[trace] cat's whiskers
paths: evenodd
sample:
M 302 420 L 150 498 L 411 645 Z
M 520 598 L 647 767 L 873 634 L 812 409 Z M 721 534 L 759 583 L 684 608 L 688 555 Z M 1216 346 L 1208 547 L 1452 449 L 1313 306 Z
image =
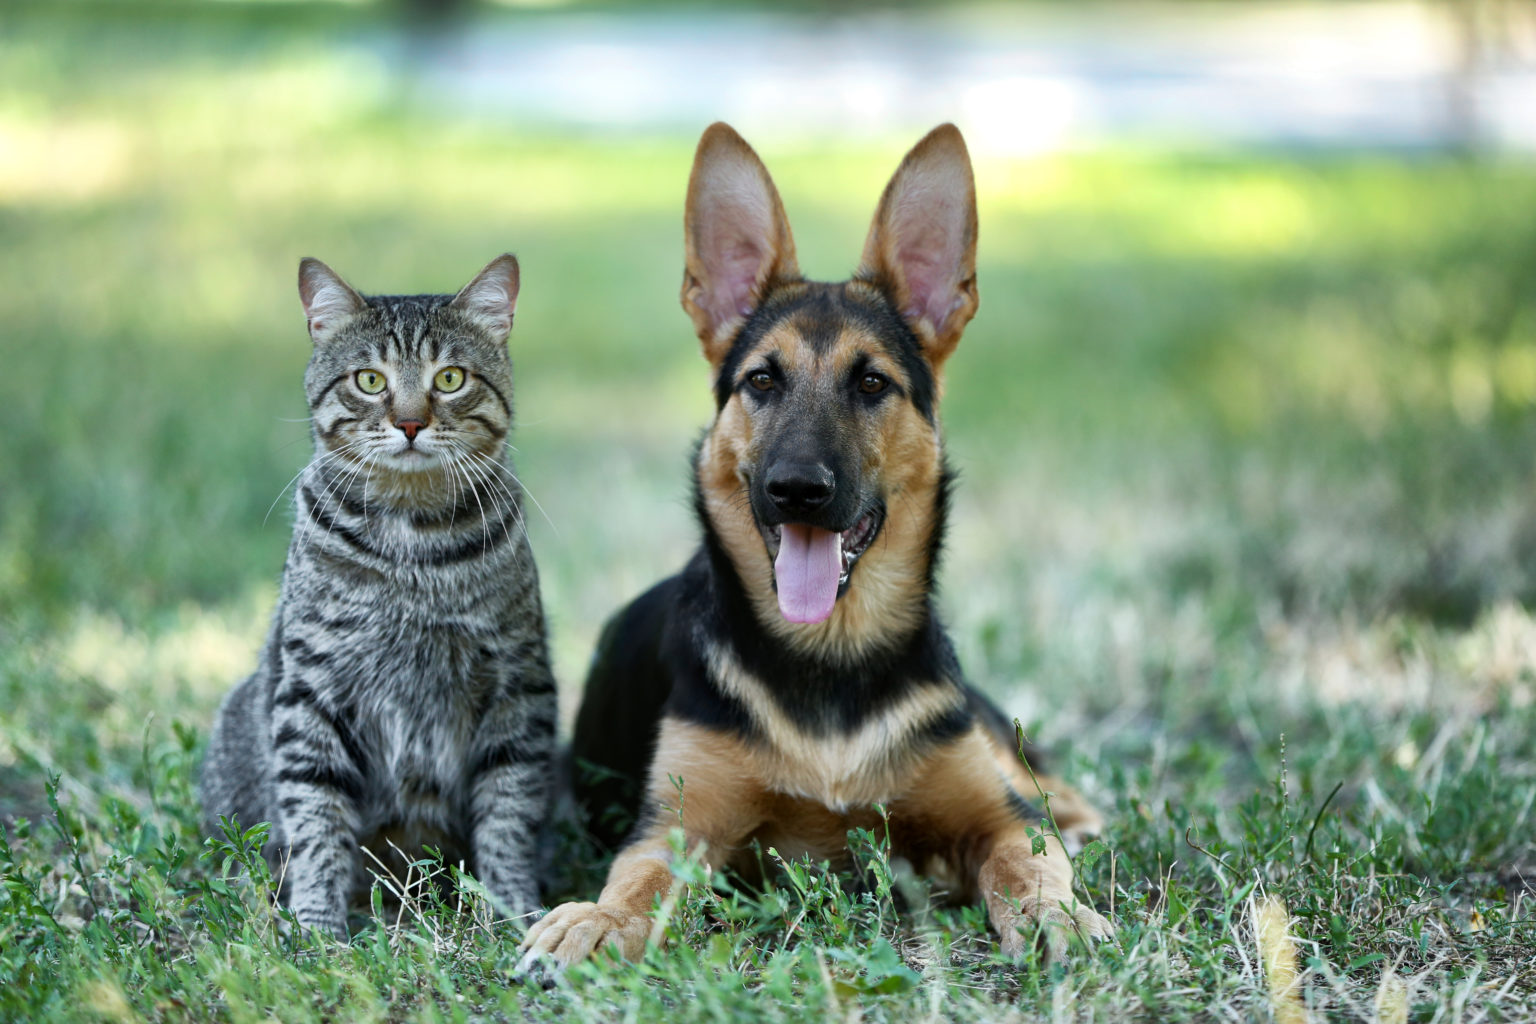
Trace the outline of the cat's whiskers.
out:
M 476 452 L 470 451 L 466 453 L 469 457 L 463 464 L 466 471 L 472 473 L 486 489 L 497 509 L 499 518 L 504 509 L 511 509 L 513 522 L 509 524 L 504 517 L 502 521 L 504 538 L 510 540 L 514 526 L 521 529 L 522 523 L 521 511 L 516 495 L 501 481 L 477 464 L 479 457 Z
M 312 468 L 318 468 L 330 461 L 339 458 L 348 448 L 362 443 L 361 439 L 328 452 L 319 458 L 313 458 L 300 469 L 283 487 L 270 505 L 262 521 L 264 526 L 276 505 L 287 491 L 308 471 Z
M 482 474 L 488 485 L 506 497 L 508 501 L 516 510 L 515 520 L 517 527 L 527 539 L 526 519 L 516 499 L 516 495 L 508 484 L 482 468 L 477 468 L 477 472 Z M 466 451 L 472 464 L 481 462 L 495 469 L 505 469 L 505 465 L 478 452 Z
M 457 511 L 461 504 L 466 504 L 463 497 L 473 490 L 469 480 L 463 473 L 453 459 L 447 459 L 444 463 L 448 471 L 447 479 L 451 486 L 450 530 L 456 521 Z
M 371 450 L 364 463 L 362 505 L 363 522 L 365 531 L 369 530 L 370 524 L 368 514 L 368 486 L 372 478 L 372 467 L 378 456 L 379 446 L 375 445 Z
M 501 472 L 505 472 L 511 480 L 532 502 L 557 536 L 559 536 L 559 530 L 535 496 L 519 478 L 505 460 L 492 458 L 477 452 L 477 456 Z
M 488 443 L 487 447 L 473 449 L 479 454 L 494 460 L 504 452 L 518 453 L 519 449 L 512 444 L 506 433 L 498 434 L 483 430 L 457 427 L 458 432 L 467 435 L 486 438 Z
M 307 435 L 292 439 L 279 445 L 272 450 L 274 454 L 283 452 L 289 448 L 312 439 Z
M 449 527 L 450 533 L 456 523 L 457 512 L 460 505 L 462 492 L 460 488 L 459 475 L 455 466 L 450 461 L 450 469 L 454 471 L 449 474 L 448 479 L 451 486 L 450 497 L 451 504 L 450 506 Z
M 554 526 L 554 521 L 544 509 L 544 505 L 539 504 L 539 499 L 533 495 L 533 491 L 528 490 L 527 484 L 524 484 L 505 459 L 488 459 L 501 471 L 511 477 L 511 481 L 522 491 L 539 511 L 556 537 L 561 536 L 561 528 Z M 508 443 L 507 448 L 511 451 L 517 451 Z
M 516 495 L 504 481 L 487 472 L 481 467 L 482 463 L 498 468 L 492 458 L 456 439 L 448 439 L 453 446 L 455 452 L 461 457 L 466 466 L 474 466 L 477 470 L 477 476 L 500 496 L 504 496 L 510 502 L 516 503 Z
M 342 501 L 359 474 L 368 469 L 373 461 L 371 456 L 361 461 L 353 464 L 349 471 L 344 471 L 346 476 L 333 478 L 327 485 L 323 493 L 324 498 L 331 498 L 333 489 L 339 481 L 343 481 L 340 491 L 335 500 Z M 367 515 L 367 478 L 364 477 L 363 511 L 365 530 L 368 524 Z M 326 537 L 328 541 L 335 530 L 336 523 L 336 517 L 332 517 L 326 531 Z
M 473 486 L 468 476 L 466 464 L 458 461 L 449 462 L 456 472 L 464 473 L 465 484 L 475 497 L 482 521 L 482 556 L 485 552 L 490 534 L 489 524 L 485 513 L 485 509 L 479 493 L 479 488 Z
M 480 489 L 471 481 L 466 467 L 461 464 L 455 464 L 455 470 L 464 476 L 465 484 L 475 496 L 480 509 L 482 524 L 481 538 L 482 544 L 482 556 L 485 555 L 491 534 L 488 521 L 480 494 Z
M 353 454 L 359 450 L 367 450 L 368 438 L 360 438 L 357 442 L 337 451 L 338 459 L 329 464 L 317 463 L 317 467 L 323 466 L 322 477 L 325 485 L 321 495 L 328 499 L 342 500 L 349 489 L 352 480 L 367 462 L 353 458 Z M 346 458 L 340 459 L 343 454 Z
M 492 499 L 493 508 L 499 515 L 501 511 L 500 498 L 505 497 L 509 505 L 515 508 L 515 497 L 501 482 L 496 480 L 475 464 L 474 459 L 480 456 L 472 450 L 460 445 L 457 449 L 470 458 L 453 464 L 467 474 L 473 474 L 489 491 L 488 496 Z M 504 538 L 511 540 L 511 528 L 503 521 Z M 489 525 L 483 523 L 487 540 L 489 536 Z M 515 517 L 521 527 L 521 515 Z

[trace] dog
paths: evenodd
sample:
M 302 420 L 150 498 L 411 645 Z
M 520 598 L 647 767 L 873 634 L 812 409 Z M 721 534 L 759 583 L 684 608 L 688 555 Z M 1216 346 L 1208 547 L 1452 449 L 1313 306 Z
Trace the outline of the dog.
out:
M 525 936 L 520 972 L 559 970 L 609 947 L 633 961 L 652 935 L 651 909 L 672 884 L 670 831 L 678 825 L 710 869 L 753 870 L 756 849 L 847 864 L 849 829 L 875 827 L 883 804 L 893 852 L 923 871 L 958 879 L 961 899 L 983 899 L 1005 955 L 1022 963 L 1043 931 L 1049 956 L 1069 931 L 1094 939 L 1112 935 L 1110 922 L 1072 896 L 1072 866 L 1060 837 L 1097 832 L 1100 816 L 1071 789 L 1026 768 L 1004 715 L 967 683 L 933 606 L 933 589 L 951 485 L 937 414 L 941 371 L 978 307 L 975 268 L 977 221 L 973 172 L 962 134 L 949 123 L 933 130 L 908 153 L 883 193 L 854 278 L 840 283 L 809 282 L 799 272 L 789 223 L 771 177 L 753 149 L 728 125 L 707 128 L 696 151 L 686 202 L 683 300 L 713 373 L 716 415 L 693 457 L 695 502 L 704 542 L 683 571 L 635 600 L 606 625 L 578 714 L 571 753 L 599 770 L 576 793 L 590 810 L 618 802 L 639 816 L 596 902 L 564 903 L 539 920 Z M 599 816 L 592 831 L 610 842 L 619 832 Z M 1049 791 L 1053 830 L 1035 797 Z

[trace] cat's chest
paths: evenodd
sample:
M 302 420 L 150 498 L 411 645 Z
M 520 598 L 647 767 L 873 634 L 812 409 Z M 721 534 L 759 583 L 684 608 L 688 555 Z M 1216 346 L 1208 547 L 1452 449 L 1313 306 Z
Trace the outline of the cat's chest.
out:
M 402 515 L 378 516 L 361 525 L 365 545 L 373 557 L 359 559 L 382 574 L 381 587 L 397 594 L 423 589 L 450 605 L 461 604 L 455 599 L 471 593 L 477 601 L 486 594 L 504 590 L 531 566 L 531 556 L 525 559 L 525 540 L 518 531 L 487 532 L 478 517 L 467 517 L 450 525 L 428 529 L 416 526 L 408 516 Z
M 425 796 L 432 790 L 443 791 L 455 788 L 463 773 L 467 752 L 473 740 L 474 723 L 464 714 L 423 715 L 419 708 L 394 702 L 377 702 L 370 712 L 376 741 L 375 760 L 382 777 L 408 795 L 419 788 Z
M 402 736 L 433 735 L 446 728 L 455 734 L 485 709 L 501 682 L 502 669 L 495 655 L 496 639 L 490 626 L 474 618 L 438 617 L 429 622 L 414 622 L 402 611 L 393 617 L 386 616 L 353 639 L 354 657 L 338 681 L 347 690 L 350 703 L 381 721 L 399 721 L 392 728 Z
M 459 528 L 419 529 L 404 515 L 379 515 L 356 522 L 347 537 L 336 540 L 327 535 L 299 537 L 287 574 L 298 599 L 348 604 L 366 620 L 381 620 L 394 632 L 459 619 L 477 627 L 500 618 L 504 610 L 518 601 L 532 572 L 532 556 L 520 534 L 492 547 L 483 533 Z
M 387 761 L 425 762 L 456 757 L 506 682 L 506 660 L 497 654 L 504 644 L 494 623 L 475 613 L 455 614 L 435 607 L 406 605 L 392 607 L 386 601 L 328 604 L 318 609 L 295 609 L 287 617 L 282 634 L 283 673 L 327 694 L 327 703 L 346 712 Z
M 360 804 L 365 830 L 392 823 L 410 826 L 426 825 L 453 832 L 468 798 L 467 757 L 473 738 L 472 723 L 458 716 L 423 716 L 419 711 L 388 701 L 377 701 L 361 710 L 364 718 L 362 733 L 367 744 L 366 795 Z
M 429 799 L 435 794 L 449 798 L 459 786 L 472 745 L 488 705 L 493 701 L 497 683 L 492 667 L 461 644 L 431 641 L 421 636 L 405 657 L 386 657 L 370 664 L 365 660 L 350 681 L 348 702 L 370 743 L 372 768 L 381 783 L 409 800 L 413 793 Z

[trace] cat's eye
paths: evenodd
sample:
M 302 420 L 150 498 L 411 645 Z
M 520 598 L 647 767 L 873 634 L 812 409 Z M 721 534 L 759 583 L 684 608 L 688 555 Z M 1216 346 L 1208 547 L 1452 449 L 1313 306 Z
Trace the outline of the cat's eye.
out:
M 861 378 L 858 388 L 861 393 L 869 395 L 879 394 L 887 388 L 889 381 L 884 377 L 878 374 L 868 373 Z
M 358 388 L 366 394 L 373 395 L 382 392 L 386 386 L 386 379 L 381 372 L 371 369 L 365 369 L 357 372 L 355 378 Z
M 771 390 L 774 385 L 773 377 L 768 371 L 758 371 L 753 373 L 747 378 L 748 382 L 754 389 L 765 392 Z
M 464 371 L 457 367 L 445 367 L 437 372 L 434 378 L 434 384 L 441 392 L 454 392 L 461 388 L 465 379 Z

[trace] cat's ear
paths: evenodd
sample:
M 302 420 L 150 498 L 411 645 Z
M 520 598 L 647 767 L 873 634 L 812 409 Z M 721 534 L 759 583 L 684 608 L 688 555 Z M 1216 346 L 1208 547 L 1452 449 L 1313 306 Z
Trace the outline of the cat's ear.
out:
M 300 263 L 298 279 L 300 295 L 307 319 L 309 332 L 314 343 L 321 344 L 328 340 L 346 319 L 367 307 L 364 299 L 322 261 L 305 257 Z
M 503 254 L 492 261 L 467 285 L 455 297 L 449 304 L 471 318 L 493 336 L 498 343 L 505 343 L 512 326 L 520 284 L 519 263 L 512 254 Z
M 975 278 L 977 219 L 974 179 L 969 154 L 959 129 L 946 123 L 932 130 L 907 154 L 884 191 L 866 241 L 859 276 L 883 287 L 920 341 L 926 358 L 937 369 L 952 352 L 979 304 Z
M 732 127 L 718 121 L 705 131 L 699 143 L 689 182 L 685 213 L 685 273 L 680 302 L 693 321 L 707 359 L 716 367 L 723 360 L 737 331 L 774 281 L 800 278 L 789 224 L 772 178 L 752 148 Z

